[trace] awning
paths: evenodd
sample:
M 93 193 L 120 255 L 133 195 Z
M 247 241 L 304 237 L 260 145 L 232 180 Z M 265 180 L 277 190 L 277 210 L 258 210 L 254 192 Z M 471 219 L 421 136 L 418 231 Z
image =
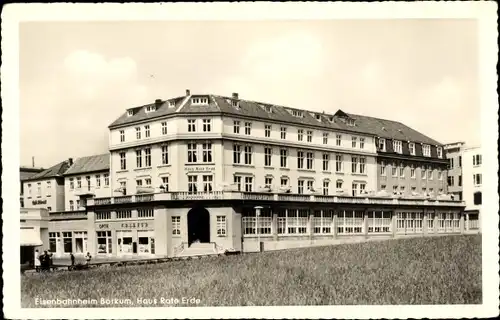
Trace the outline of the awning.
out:
M 43 244 L 38 233 L 33 229 L 21 229 L 21 239 L 20 246 L 40 246 Z

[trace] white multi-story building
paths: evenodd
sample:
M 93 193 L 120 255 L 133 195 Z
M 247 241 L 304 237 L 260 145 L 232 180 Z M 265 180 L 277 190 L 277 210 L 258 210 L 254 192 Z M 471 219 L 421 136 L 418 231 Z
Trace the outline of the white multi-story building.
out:
M 468 147 L 463 149 L 462 158 L 462 167 L 463 177 L 462 181 L 463 185 L 463 199 L 466 205 L 465 210 L 466 215 L 470 220 L 474 220 L 478 223 L 481 218 L 482 196 L 482 182 L 483 178 L 482 174 L 483 170 L 482 163 L 482 156 L 481 147 Z

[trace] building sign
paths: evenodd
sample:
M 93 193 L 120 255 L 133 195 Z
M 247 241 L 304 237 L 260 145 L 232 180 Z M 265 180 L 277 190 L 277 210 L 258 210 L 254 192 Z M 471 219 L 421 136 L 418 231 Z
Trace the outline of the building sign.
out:
M 206 167 L 200 166 L 187 166 L 189 167 L 185 167 L 185 171 L 192 172 L 200 172 L 209 171 L 213 171 L 215 170 L 215 166 L 204 166 Z
M 138 223 L 133 222 L 131 223 L 122 223 L 121 226 L 123 228 L 128 228 L 132 229 L 137 228 L 146 228 L 148 227 L 148 223 L 144 222 Z
M 98 228 L 101 229 L 109 229 L 109 224 L 98 224 Z
M 32 203 L 33 205 L 46 204 L 47 202 L 47 200 L 33 200 Z

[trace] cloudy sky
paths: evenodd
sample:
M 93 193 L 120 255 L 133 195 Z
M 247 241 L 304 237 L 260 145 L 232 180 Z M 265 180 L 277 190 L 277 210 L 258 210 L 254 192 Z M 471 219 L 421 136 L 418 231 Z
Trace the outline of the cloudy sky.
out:
M 24 22 L 20 26 L 20 129 L 21 165 L 30 165 L 33 155 L 37 166 L 47 167 L 65 159 L 106 152 L 108 143 L 108 125 L 127 108 L 183 94 L 187 88 L 194 93 L 211 93 L 225 95 L 238 92 L 242 98 L 319 111 L 334 112 L 340 108 L 348 112 L 400 121 L 441 142 L 465 141 L 469 144 L 479 144 L 480 138 L 477 26 L 473 20 L 352 20 L 241 22 L 208 21 L 73 23 Z

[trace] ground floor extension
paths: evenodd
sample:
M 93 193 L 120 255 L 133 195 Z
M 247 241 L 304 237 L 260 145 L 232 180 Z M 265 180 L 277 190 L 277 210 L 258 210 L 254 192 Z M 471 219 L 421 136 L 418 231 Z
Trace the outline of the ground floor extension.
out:
M 321 245 L 371 239 L 479 232 L 478 216 L 464 214 L 462 202 L 406 202 L 394 199 L 360 199 L 348 197 L 327 201 L 308 201 L 295 198 L 288 201 L 276 201 L 267 199 L 241 199 L 201 198 L 170 201 L 152 195 L 148 198 L 129 196 L 125 202 L 123 196 L 108 201 L 91 201 L 86 212 L 76 212 L 51 220 L 49 227 L 49 238 L 50 248 L 57 257 L 64 257 L 72 252 L 77 255 L 89 252 L 95 257 L 169 257 L 216 253 L 228 251 L 249 252 Z

